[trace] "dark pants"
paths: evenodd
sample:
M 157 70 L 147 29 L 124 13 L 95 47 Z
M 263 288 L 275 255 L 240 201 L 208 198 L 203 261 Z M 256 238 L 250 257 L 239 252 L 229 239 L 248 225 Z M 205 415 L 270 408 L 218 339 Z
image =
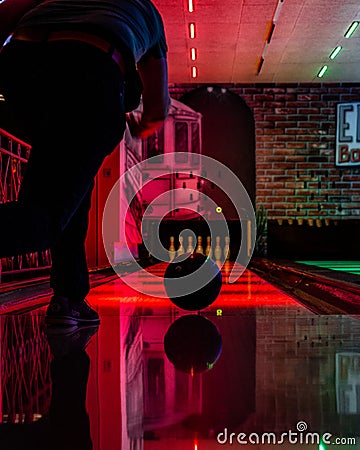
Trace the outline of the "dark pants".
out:
M 91 194 L 95 177 L 105 157 L 112 152 L 123 136 L 125 121 L 123 96 L 124 92 L 124 80 L 119 68 L 107 54 L 84 43 L 72 41 L 60 41 L 48 43 L 32 43 L 14 40 L 4 47 L 0 55 L 0 92 L 5 96 L 5 114 L 0 114 L 0 127 L 32 145 L 31 153 L 21 185 L 18 201 L 0 205 L 0 257 L 11 256 L 51 248 L 52 257 L 51 284 L 55 294 L 69 297 L 75 301 L 84 298 L 89 290 L 89 279 L 84 245 L 87 231 Z

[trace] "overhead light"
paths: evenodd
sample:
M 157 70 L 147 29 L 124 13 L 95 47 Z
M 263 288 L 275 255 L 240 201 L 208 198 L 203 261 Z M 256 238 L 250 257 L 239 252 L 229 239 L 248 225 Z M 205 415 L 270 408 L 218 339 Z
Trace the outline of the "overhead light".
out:
M 331 53 L 329 56 L 330 59 L 334 59 L 340 52 L 342 50 L 342 46 L 340 45 L 338 45 Z
M 190 48 L 190 57 L 192 61 L 195 61 L 197 58 L 197 49 L 195 48 Z
M 188 10 L 189 12 L 193 12 L 194 10 L 194 0 L 188 0 Z
M 191 77 L 193 78 L 197 78 L 198 74 L 197 72 L 197 68 L 196 66 L 192 66 L 191 69 Z
M 196 35 L 195 23 L 190 23 L 189 26 L 189 35 L 191 39 L 194 39 Z
M 267 43 L 269 44 L 271 40 L 275 27 L 275 22 L 272 22 L 268 35 L 267 39 Z
M 277 5 L 275 11 L 273 18 L 273 22 L 276 23 L 279 16 L 280 12 L 283 2 L 283 0 L 279 0 Z
M 0 101 L 5 101 L 5 99 L 3 95 L 1 93 L 0 95 Z
M 257 68 L 257 74 L 258 76 L 262 68 L 264 62 L 264 58 L 263 56 L 261 57 L 260 58 Z
M 355 31 L 359 25 L 359 23 L 358 21 L 354 21 L 347 30 L 344 35 L 345 38 L 350 38 Z
M 318 78 L 322 78 L 327 70 L 328 68 L 327 64 L 326 66 L 325 64 L 320 70 L 317 75 Z

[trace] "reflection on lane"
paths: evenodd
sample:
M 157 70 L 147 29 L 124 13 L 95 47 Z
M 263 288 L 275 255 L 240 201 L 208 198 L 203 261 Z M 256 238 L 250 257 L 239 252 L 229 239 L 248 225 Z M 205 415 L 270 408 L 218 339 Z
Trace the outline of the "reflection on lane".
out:
M 360 434 L 360 321 L 348 316 L 316 316 L 276 289 L 255 277 L 250 285 L 245 277 L 238 286 L 237 303 L 233 293 L 222 293 L 214 306 L 197 315 L 177 309 L 168 304 L 139 300 L 119 302 L 119 285 L 110 283 L 95 289 L 91 298 L 101 314 L 101 324 L 97 332 L 72 334 L 67 338 L 51 337 L 45 333 L 44 310 L 33 311 L 22 315 L 0 316 L 1 348 L 0 396 L 1 402 L 0 449 L 19 450 L 37 448 L 52 439 L 52 449 L 76 449 L 113 450 L 211 449 L 222 448 L 216 437 L 226 429 L 228 434 L 273 432 L 279 435 L 288 430 L 296 431 L 298 422 L 305 422 L 308 431 L 349 438 Z M 64 429 L 60 439 L 58 429 Z M 222 315 L 216 314 L 221 307 Z
M 50 329 L 44 327 L 44 314 L 29 313 L 24 315 L 1 317 L 2 340 L 1 345 L 1 401 L 2 411 L 0 427 L 0 449 L 5 450 L 46 450 L 50 449 L 59 450 L 92 450 L 92 446 L 89 417 L 86 408 L 86 399 L 90 360 L 85 348 L 90 338 L 98 331 L 98 327 L 86 327 L 68 332 L 66 328 Z
M 222 349 L 222 338 L 217 328 L 211 321 L 200 315 L 189 314 L 181 317 L 176 320 L 171 324 L 166 333 L 164 339 L 164 350 L 167 357 L 176 370 L 183 372 L 192 376 L 212 369 L 214 365 L 220 356 Z

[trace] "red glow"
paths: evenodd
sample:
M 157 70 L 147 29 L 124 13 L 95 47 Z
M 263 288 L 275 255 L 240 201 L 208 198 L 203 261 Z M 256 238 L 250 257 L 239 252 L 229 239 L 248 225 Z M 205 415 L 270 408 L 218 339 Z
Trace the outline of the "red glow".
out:
M 221 309 L 225 312 L 227 307 L 245 308 L 254 307 L 259 308 L 267 306 L 278 307 L 299 307 L 298 303 L 279 289 L 270 284 L 252 272 L 246 269 L 235 283 L 229 285 L 229 279 L 230 273 L 234 266 L 234 262 L 226 262 L 222 268 L 223 284 L 219 296 L 209 308 L 214 309 Z M 149 273 L 159 276 L 159 282 L 151 285 L 153 296 L 142 294 L 136 291 L 123 282 L 120 278 L 115 275 L 113 281 L 107 283 L 93 288 L 87 298 L 92 305 L 97 305 L 108 310 L 116 310 L 121 307 L 129 305 L 136 306 L 145 305 L 151 307 L 160 308 L 169 307 L 169 301 L 167 298 L 157 297 L 160 293 L 166 293 L 162 279 L 168 264 L 164 262 L 155 265 L 141 271 L 141 276 L 146 282 L 146 274 Z

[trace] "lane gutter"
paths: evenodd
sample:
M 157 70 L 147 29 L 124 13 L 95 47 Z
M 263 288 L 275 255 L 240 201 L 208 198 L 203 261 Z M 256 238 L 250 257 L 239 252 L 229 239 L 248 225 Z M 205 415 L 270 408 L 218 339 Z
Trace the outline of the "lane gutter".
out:
M 292 297 L 317 314 L 334 315 L 341 315 L 345 314 L 358 316 L 360 313 L 360 286 L 356 284 L 323 276 L 316 274 L 306 271 L 296 267 L 293 264 L 289 265 L 262 258 L 252 258 L 248 268 L 254 272 L 262 278 L 271 283 Z
M 50 277 L 48 275 L 30 279 L 14 281 L 0 284 L 0 315 L 8 314 L 21 313 L 43 306 L 49 303 L 52 292 L 50 285 Z M 125 274 L 134 272 L 137 268 L 134 264 L 125 262 L 119 264 L 116 269 L 116 274 L 111 266 L 103 267 L 89 272 L 91 288 L 110 282 L 119 278 L 118 273 Z M 136 261 L 144 268 L 155 264 L 150 258 Z

